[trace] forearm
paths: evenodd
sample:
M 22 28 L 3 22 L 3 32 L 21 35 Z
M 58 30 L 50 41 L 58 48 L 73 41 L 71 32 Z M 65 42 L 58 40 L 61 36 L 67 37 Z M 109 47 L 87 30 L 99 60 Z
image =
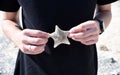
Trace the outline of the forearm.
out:
M 97 12 L 97 13 L 96 17 L 103 21 L 104 21 L 105 28 L 107 28 L 111 20 L 112 16 L 111 11 L 104 11 L 100 12 L 101 11 Z
M 96 17 L 103 21 L 105 26 L 106 29 L 107 27 L 108 26 L 110 22 L 112 17 L 111 10 L 111 5 L 106 5 L 102 6 L 99 6 L 97 10 Z
M 18 32 L 22 31 L 17 27 L 17 25 L 14 21 L 8 20 L 2 20 L 1 26 L 4 33 L 9 39 L 15 43 L 17 42 Z M 20 37 L 20 36 L 19 35 L 19 37 Z
M 10 40 L 14 42 L 15 41 L 17 36 L 16 36 L 19 31 L 20 33 L 20 29 L 18 28 L 18 24 L 15 22 L 16 18 L 16 16 L 17 12 L 8 12 L 0 11 L 1 17 L 0 16 L 1 22 L 1 26 L 4 33 Z

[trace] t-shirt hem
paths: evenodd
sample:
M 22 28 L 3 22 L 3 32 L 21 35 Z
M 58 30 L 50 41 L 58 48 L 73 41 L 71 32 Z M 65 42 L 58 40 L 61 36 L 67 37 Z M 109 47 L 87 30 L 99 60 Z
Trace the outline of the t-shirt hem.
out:
M 115 1 L 111 0 L 107 0 L 109 1 L 105 1 L 101 3 L 98 2 L 97 4 L 100 5 L 104 5 L 112 3 L 117 1 L 119 0 L 113 0 Z

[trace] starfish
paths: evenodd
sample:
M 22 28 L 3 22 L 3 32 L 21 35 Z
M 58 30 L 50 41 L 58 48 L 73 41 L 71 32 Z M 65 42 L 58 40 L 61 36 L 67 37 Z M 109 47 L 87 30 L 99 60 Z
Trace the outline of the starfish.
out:
M 50 36 L 54 41 L 54 47 L 55 49 L 58 45 L 63 44 L 68 44 L 69 46 L 70 43 L 67 37 L 68 35 L 68 31 L 61 30 L 56 24 L 55 31 L 56 32 L 51 33 Z

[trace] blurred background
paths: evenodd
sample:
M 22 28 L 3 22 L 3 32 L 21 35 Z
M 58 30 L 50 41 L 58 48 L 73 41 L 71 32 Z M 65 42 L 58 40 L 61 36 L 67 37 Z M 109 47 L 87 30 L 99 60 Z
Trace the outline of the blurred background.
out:
M 97 42 L 98 54 L 98 73 L 99 71 L 98 75 L 120 75 L 120 1 L 117 2 L 112 4 L 112 11 L 113 17 L 109 26 L 101 36 L 100 34 L 100 38 L 98 44 Z
M 112 9 L 113 17 L 111 22 L 109 26 L 101 36 L 100 34 L 100 38 L 97 44 L 98 54 L 98 75 L 120 75 L 120 1 L 116 2 L 112 4 Z M 13 73 L 15 65 L 16 58 L 17 56 L 18 48 L 16 48 L 14 44 L 9 41 L 4 35 L 0 27 L 0 75 L 13 75 Z

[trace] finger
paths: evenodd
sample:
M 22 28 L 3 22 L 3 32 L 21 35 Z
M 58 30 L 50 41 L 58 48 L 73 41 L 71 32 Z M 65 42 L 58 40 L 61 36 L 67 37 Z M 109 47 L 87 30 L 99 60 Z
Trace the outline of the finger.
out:
M 82 28 L 86 30 L 96 27 L 96 23 L 97 25 L 96 21 L 88 21 L 86 22 L 85 22 L 81 24 Z
M 79 39 L 84 38 L 84 33 L 82 32 L 78 32 L 80 33 L 73 33 L 69 34 L 68 38 L 69 37 L 70 38 L 74 38 Z
M 90 36 L 86 38 L 72 38 L 73 40 L 78 41 L 84 43 L 88 42 L 86 41 L 94 40 L 98 41 L 98 35 L 94 35 Z
M 49 38 L 49 33 L 44 32 L 39 30 L 25 29 L 23 32 L 23 34 L 29 36 L 34 37 L 38 37 Z
M 79 25 L 72 28 L 69 32 L 71 33 L 75 33 L 83 31 L 85 31 L 90 28 L 93 27 L 95 27 L 93 26 L 97 23 L 94 21 L 88 21 L 83 23 L 82 23 Z
M 45 51 L 39 52 L 35 52 L 31 51 L 27 51 L 23 53 L 33 55 L 40 54 Z
M 77 26 L 76 26 L 69 30 L 69 33 L 76 33 L 85 31 L 86 30 L 82 27 L 84 26 L 79 25 Z
M 98 42 L 98 36 L 94 36 L 96 35 L 92 36 L 91 36 L 87 38 L 81 40 L 82 43 L 86 45 L 89 45 L 94 44 Z
M 85 38 L 82 40 L 86 42 L 87 41 L 94 40 L 98 40 L 98 35 L 92 35 L 90 36 Z
M 72 33 L 68 35 L 70 36 L 67 37 L 72 38 L 81 39 L 86 38 L 92 35 L 99 35 L 99 33 L 95 30 L 97 29 L 89 29 L 91 30 L 87 30 L 86 32 Z
M 97 40 L 92 40 L 88 41 L 84 43 L 86 45 L 90 45 L 98 43 L 97 42 Z
M 30 47 L 29 46 L 24 44 L 25 45 L 21 45 L 23 46 L 19 49 L 24 53 L 27 53 Z
M 30 37 L 26 37 L 21 41 L 26 44 L 37 45 L 45 44 L 49 41 L 48 40 L 47 38 L 36 38 Z
M 24 48 L 23 53 L 28 54 L 39 54 L 43 52 L 44 50 L 45 45 L 37 46 L 31 45 L 28 45 L 24 46 Z
M 78 38 L 80 39 L 72 37 L 71 39 L 75 40 L 73 41 L 77 41 L 81 42 L 82 38 Z
M 31 45 L 31 50 L 29 51 L 38 52 L 42 52 L 44 50 L 45 46 L 45 44 L 37 46 L 34 45 Z
M 99 33 L 96 28 L 92 28 L 94 29 L 90 29 L 83 33 L 85 34 L 81 35 L 82 36 L 84 37 L 82 38 L 90 37 L 88 36 L 95 35 L 99 35 Z

